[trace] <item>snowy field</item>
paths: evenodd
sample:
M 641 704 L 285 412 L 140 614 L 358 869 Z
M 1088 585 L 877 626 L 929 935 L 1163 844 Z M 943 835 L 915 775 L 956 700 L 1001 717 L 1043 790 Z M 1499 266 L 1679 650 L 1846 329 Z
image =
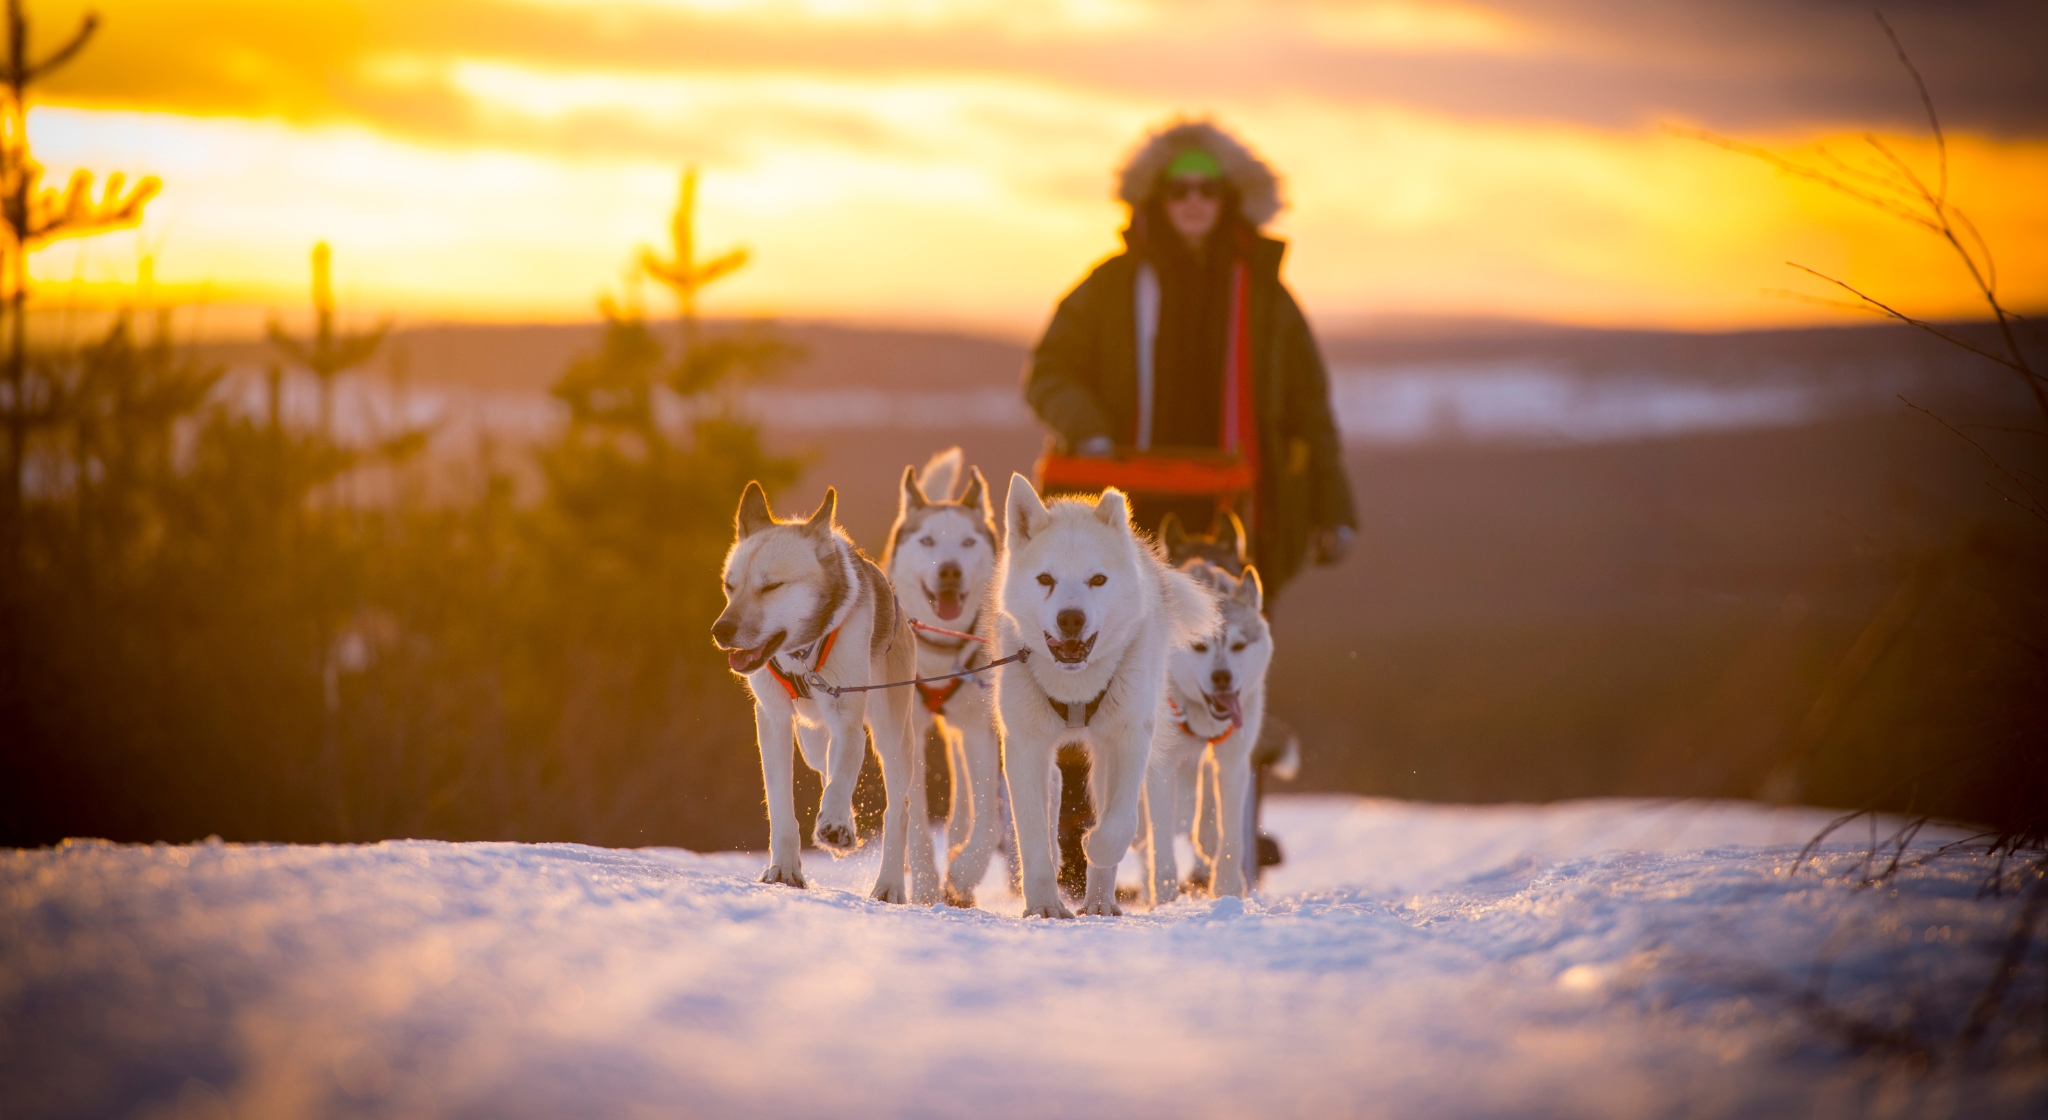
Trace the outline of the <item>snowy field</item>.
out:
M 1121 918 L 1025 923 L 996 869 L 976 911 L 871 904 L 872 852 L 837 862 L 806 852 L 810 891 L 756 885 L 759 856 L 487 843 L 394 842 L 358 847 L 219 845 L 124 847 L 88 841 L 0 856 L 0 1118 L 49 1117 L 1240 1117 L 2040 1116 L 2048 1113 L 2048 1064 L 1989 1039 L 1972 1061 L 1889 1060 L 1851 1042 L 1844 1021 L 1952 1036 L 1993 967 L 2019 903 L 1979 896 L 1980 857 L 1941 858 L 1874 890 L 1853 886 L 1863 826 L 1820 858 L 1832 875 L 1790 874 L 1793 854 L 1827 814 L 1734 803 L 1597 802 L 1477 808 L 1329 797 L 1281 797 L 1267 811 L 1290 856 L 1252 902 L 1193 900 Z M 2043 963 L 2034 947 L 2015 1000 L 2043 1001 Z

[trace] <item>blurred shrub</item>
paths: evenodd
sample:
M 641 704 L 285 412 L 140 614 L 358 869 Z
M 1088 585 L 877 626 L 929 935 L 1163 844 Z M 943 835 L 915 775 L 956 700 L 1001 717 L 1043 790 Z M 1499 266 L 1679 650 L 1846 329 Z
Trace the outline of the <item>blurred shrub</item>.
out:
M 546 489 L 538 502 L 518 503 L 508 474 L 486 468 L 466 501 L 426 501 L 423 486 L 400 486 L 374 506 L 344 500 L 356 471 L 414 471 L 424 432 L 383 433 L 365 448 L 341 446 L 325 425 L 300 431 L 282 420 L 274 372 L 267 418 L 251 417 L 212 392 L 222 373 L 179 355 L 161 321 L 146 343 L 126 316 L 90 345 L 39 352 L 32 367 L 48 409 L 28 446 L 26 498 L 4 592 L 0 706 L 11 776 L 0 788 L 0 842 L 37 845 L 69 835 L 178 840 L 203 836 L 304 841 L 420 836 L 728 846 L 761 844 L 760 780 L 748 709 L 706 636 L 721 603 L 716 578 L 737 493 L 753 477 L 775 490 L 796 478 L 796 463 L 770 456 L 719 394 L 723 382 L 766 362 L 666 354 L 642 320 L 610 309 L 602 347 L 567 370 L 554 389 L 570 413 L 561 435 L 538 452 Z M 681 422 L 656 419 L 664 395 Z M 781 355 L 756 340 L 749 355 Z

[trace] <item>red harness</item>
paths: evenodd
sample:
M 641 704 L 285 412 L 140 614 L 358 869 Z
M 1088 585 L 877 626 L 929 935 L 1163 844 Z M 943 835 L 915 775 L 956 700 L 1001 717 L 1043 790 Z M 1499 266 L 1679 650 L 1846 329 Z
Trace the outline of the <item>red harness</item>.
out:
M 942 714 L 945 705 L 966 681 L 965 677 L 954 679 L 943 687 L 939 687 L 918 683 L 916 687 L 926 708 L 934 715 Z
M 781 686 L 793 701 L 800 697 L 809 697 L 809 686 L 800 687 L 798 681 L 785 675 L 779 670 L 771 656 L 766 665 L 771 675 Z M 841 628 L 835 629 L 827 634 L 820 643 L 816 661 L 812 663 L 811 672 L 821 671 L 830 655 Z
M 934 716 L 942 714 L 945 705 L 967 680 L 963 677 L 956 677 L 943 687 L 939 687 L 917 682 L 916 687 L 924 705 Z M 908 624 L 916 631 L 937 634 L 974 642 L 981 643 L 985 640 L 977 635 L 960 631 L 944 629 L 924 623 L 914 618 L 908 618 Z
M 1184 715 L 1170 695 L 1168 701 L 1173 714 L 1181 720 L 1177 725 L 1182 732 L 1191 738 L 1204 738 L 1190 728 Z M 1229 737 L 1240 729 L 1241 725 L 1234 720 L 1227 729 L 1213 737 L 1206 738 L 1206 745 L 1212 747 Z

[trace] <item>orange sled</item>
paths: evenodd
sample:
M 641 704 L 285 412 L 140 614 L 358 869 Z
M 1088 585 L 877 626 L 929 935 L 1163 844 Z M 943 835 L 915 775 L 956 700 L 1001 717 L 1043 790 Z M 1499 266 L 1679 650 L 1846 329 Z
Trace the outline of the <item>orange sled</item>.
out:
M 1218 509 L 1241 509 L 1255 486 L 1253 466 L 1235 455 L 1219 452 L 1179 451 L 1169 454 L 1120 450 L 1112 457 L 1082 457 L 1048 452 L 1036 462 L 1038 488 L 1047 495 L 1063 493 L 1095 493 L 1112 486 L 1129 493 L 1214 498 Z

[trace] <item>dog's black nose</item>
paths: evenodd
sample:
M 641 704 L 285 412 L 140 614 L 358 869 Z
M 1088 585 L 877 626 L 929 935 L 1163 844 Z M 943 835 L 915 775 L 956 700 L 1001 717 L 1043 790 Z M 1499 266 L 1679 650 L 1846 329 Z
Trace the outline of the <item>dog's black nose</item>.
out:
M 962 578 L 962 574 L 959 564 L 955 561 L 949 560 L 942 563 L 938 571 L 938 577 L 942 586 L 957 586 Z
M 1220 669 L 1212 672 L 1211 677 L 1212 686 L 1217 693 L 1224 693 L 1232 691 L 1233 675 L 1229 669 Z
M 1086 614 L 1078 609 L 1068 608 L 1060 611 L 1057 616 L 1057 622 L 1064 640 L 1073 640 L 1079 638 L 1086 623 Z
M 727 620 L 720 620 L 713 625 L 712 632 L 715 640 L 718 644 L 730 646 L 736 636 L 737 624 Z

